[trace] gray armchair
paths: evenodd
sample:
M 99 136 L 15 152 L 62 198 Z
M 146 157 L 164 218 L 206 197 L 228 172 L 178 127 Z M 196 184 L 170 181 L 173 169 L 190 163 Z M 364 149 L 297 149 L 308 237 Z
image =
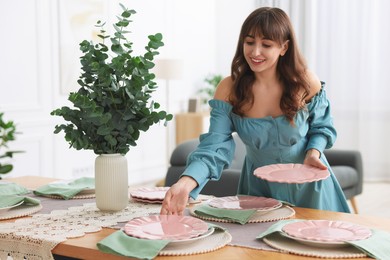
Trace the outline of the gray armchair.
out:
M 342 188 L 347 199 L 351 201 L 351 204 L 355 213 L 358 213 L 355 196 L 362 193 L 363 173 L 362 159 L 359 151 L 347 150 L 333 150 L 331 149 L 324 152 L 332 169 Z M 240 138 L 236 135 L 234 135 L 236 146 L 235 154 L 231 165 L 229 169 L 225 169 L 219 181 L 209 181 L 203 189 L 202 194 L 218 196 L 231 196 L 236 195 L 239 178 L 245 154 L 245 147 Z M 179 144 L 174 150 L 170 159 L 170 166 L 167 172 L 164 186 L 171 186 L 178 180 L 179 176 L 183 173 L 188 155 L 194 150 L 195 150 L 199 143 L 199 139 L 192 139 Z

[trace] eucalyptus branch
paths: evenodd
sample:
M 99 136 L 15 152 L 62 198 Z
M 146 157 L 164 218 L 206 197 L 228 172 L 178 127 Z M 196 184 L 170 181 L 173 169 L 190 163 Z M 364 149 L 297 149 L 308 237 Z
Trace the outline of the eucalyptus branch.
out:
M 95 46 L 91 41 L 84 40 L 80 44 L 80 49 L 83 54 L 80 58 L 82 72 L 78 81 L 80 88 L 76 94 L 69 94 L 69 101 L 78 109 L 72 109 L 64 107 L 52 111 L 51 115 L 60 116 L 70 123 L 56 125 L 54 133 L 64 132 L 66 141 L 75 149 L 91 149 L 97 154 L 119 153 L 126 154 L 131 146 L 135 146 L 141 131 L 146 131 L 153 125 L 163 120 L 165 125 L 167 121 L 172 120 L 173 116 L 163 111 L 155 111 L 159 106 L 157 102 L 151 100 L 151 95 L 157 88 L 154 78 L 148 71 L 155 66 L 152 61 L 155 55 L 159 54 L 156 50 L 163 46 L 161 33 L 148 36 L 149 41 L 145 48 L 147 52 L 141 56 L 135 56 L 132 49 L 133 43 L 125 36 L 130 32 L 126 29 L 132 22 L 129 18 L 136 12 L 127 8 L 120 4 L 123 10 L 117 22 L 113 24 L 114 32 L 111 36 L 104 28 L 105 23 L 98 21 L 96 26 L 100 28 L 99 38 L 103 41 Z M 106 39 L 110 40 L 111 47 L 105 44 Z

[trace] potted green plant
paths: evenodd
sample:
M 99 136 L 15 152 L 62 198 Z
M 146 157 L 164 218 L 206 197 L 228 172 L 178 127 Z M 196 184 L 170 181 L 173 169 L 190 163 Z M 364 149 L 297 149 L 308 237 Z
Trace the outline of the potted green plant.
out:
M 126 36 L 130 33 L 127 28 L 131 22 L 130 17 L 137 12 L 130 10 L 121 4 L 123 12 L 117 17 L 118 21 L 113 24 L 114 32 L 112 36 L 104 30 L 104 23 L 98 21 L 96 26 L 100 29 L 100 44 L 85 40 L 80 43 L 80 49 L 83 53 L 80 59 L 82 72 L 78 81 L 80 87 L 78 91 L 69 94 L 69 101 L 73 103 L 74 109 L 66 106 L 53 110 L 50 115 L 59 116 L 70 123 L 56 125 L 54 133 L 64 132 L 66 141 L 75 149 L 91 149 L 97 156 L 95 166 L 96 202 L 98 207 L 103 210 L 119 210 L 124 208 L 128 202 L 127 162 L 124 155 L 130 150 L 130 146 L 136 146 L 141 131 L 147 131 L 149 127 L 163 120 L 165 124 L 173 118 L 171 114 L 159 109 L 160 105 L 152 100 L 151 94 L 158 88 L 154 80 L 155 76 L 150 70 L 154 67 L 153 58 L 159 54 L 158 49 L 163 46 L 162 37 L 160 33 L 148 36 L 149 41 L 145 47 L 146 51 L 143 55 L 133 55 L 133 43 Z M 118 178 L 115 172 L 119 166 L 114 166 L 112 161 L 116 161 L 124 167 L 125 177 Z M 122 195 L 113 196 L 112 201 L 107 200 L 108 195 L 121 190 Z M 122 204 L 114 207 L 112 204 Z M 102 195 L 99 190 L 103 190 Z M 118 203 L 114 201 L 123 201 Z
M 207 102 L 214 97 L 214 94 L 218 85 L 223 78 L 223 76 L 219 74 L 211 74 L 204 78 L 204 82 L 206 83 L 205 87 L 201 88 L 198 92 L 201 96 L 201 101 L 202 105 L 207 105 Z
M 12 158 L 14 153 L 19 153 L 22 151 L 7 151 L 9 142 L 15 140 L 15 134 L 17 134 L 16 130 L 16 126 L 13 121 L 5 121 L 3 118 L 4 113 L 0 113 L 0 159 L 8 158 Z M 12 171 L 13 167 L 14 166 L 10 163 L 1 163 L 0 161 L 0 174 L 6 174 Z M 1 175 L 0 175 L 0 179 L 1 179 Z

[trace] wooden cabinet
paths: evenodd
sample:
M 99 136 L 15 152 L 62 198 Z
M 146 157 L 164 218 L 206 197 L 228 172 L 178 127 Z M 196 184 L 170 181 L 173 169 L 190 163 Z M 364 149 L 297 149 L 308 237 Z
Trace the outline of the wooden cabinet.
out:
M 207 132 L 209 127 L 209 121 L 210 117 L 209 112 L 194 112 L 192 113 L 181 113 L 175 115 L 176 127 L 176 145 L 177 145 L 187 140 L 197 138 L 199 137 L 199 135 Z

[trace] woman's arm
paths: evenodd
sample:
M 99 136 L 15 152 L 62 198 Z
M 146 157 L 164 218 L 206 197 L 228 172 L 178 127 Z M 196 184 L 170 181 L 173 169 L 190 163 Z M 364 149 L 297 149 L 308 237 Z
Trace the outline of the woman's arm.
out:
M 312 145 L 307 148 L 305 157 L 304 164 L 309 165 L 323 169 L 327 168 L 320 160 L 323 145 L 316 146 L 317 140 L 321 140 L 317 143 L 322 143 L 323 138 L 315 134 L 310 134 L 316 132 L 320 132 L 314 128 L 318 129 L 322 127 L 320 121 L 325 122 L 324 127 L 331 130 L 330 131 L 326 131 L 328 136 L 330 136 L 329 133 L 335 132 L 333 125 L 329 120 L 330 114 L 317 111 L 323 114 L 322 118 L 313 116 L 308 119 L 312 121 L 316 117 L 318 122 L 314 122 L 314 124 L 309 124 L 311 129 L 309 129 L 309 143 Z M 320 94 L 320 90 L 321 92 L 323 87 L 316 74 L 310 71 L 307 71 L 307 75 L 308 81 L 310 85 L 310 92 L 306 99 L 306 103 L 313 103 L 313 107 L 317 102 L 325 104 L 329 102 L 321 102 L 321 100 L 313 100 L 313 97 Z M 317 107 L 317 109 L 321 109 L 328 110 L 329 104 Z M 322 120 L 326 118 L 329 119 Z M 327 146 L 328 144 L 324 145 Z

